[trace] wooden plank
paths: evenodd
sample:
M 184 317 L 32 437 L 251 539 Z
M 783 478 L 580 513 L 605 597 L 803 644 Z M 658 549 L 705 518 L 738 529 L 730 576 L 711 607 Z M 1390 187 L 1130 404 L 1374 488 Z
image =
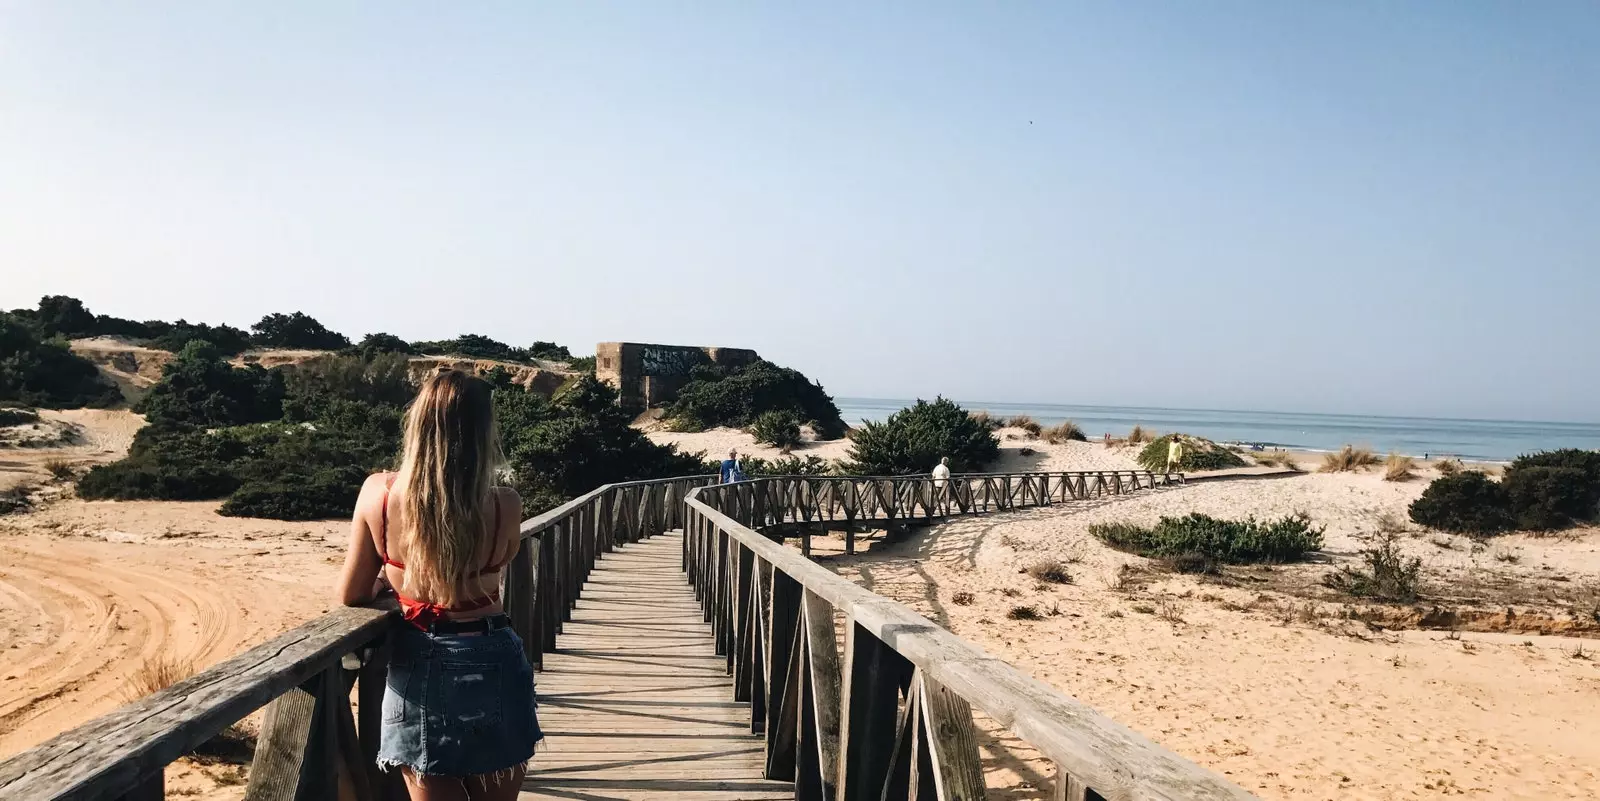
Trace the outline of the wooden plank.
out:
M 939 801 L 972 801 L 985 798 L 985 785 L 970 703 L 925 676 L 913 686 L 920 696 L 920 705 L 927 745 L 925 749 L 933 771 L 928 777 L 938 783 L 936 796 Z
M 395 617 L 393 609 L 340 608 L 155 694 L 122 707 L 0 763 L 0 799 L 50 798 L 72 801 L 114 798 L 162 771 L 165 765 L 194 749 L 240 719 L 339 660 L 342 655 L 376 639 Z
M 806 629 L 806 665 L 810 671 L 808 687 L 809 719 L 814 734 L 818 770 L 821 778 L 823 798 L 834 798 L 839 759 L 841 720 L 841 673 L 832 606 L 814 594 L 807 592 L 804 596 L 803 616 Z
M 244 797 L 244 801 L 296 801 L 303 774 L 308 775 L 319 790 L 325 790 L 334 779 L 332 764 L 326 764 L 313 753 L 313 732 L 318 722 L 315 686 L 318 680 L 314 679 L 305 686 L 283 694 L 267 706 L 249 774 L 250 780 Z
M 794 778 L 796 746 L 801 698 L 798 681 L 802 636 L 799 625 L 801 598 L 801 586 L 779 570 L 771 570 L 769 618 L 771 629 L 766 664 L 770 666 L 768 685 L 767 717 L 765 726 L 766 778 L 789 780 Z
M 119 797 L 118 801 L 161 801 L 165 798 L 164 773 L 158 773 Z
M 877 796 L 888 774 L 893 751 L 899 696 L 904 660 L 887 645 L 861 626 L 852 622 L 847 624 L 841 700 L 841 724 L 837 786 L 840 798 L 849 801 Z

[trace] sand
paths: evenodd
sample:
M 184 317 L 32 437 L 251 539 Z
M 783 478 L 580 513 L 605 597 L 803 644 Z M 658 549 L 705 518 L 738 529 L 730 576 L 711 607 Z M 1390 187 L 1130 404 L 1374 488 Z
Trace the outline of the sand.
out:
M 827 560 L 842 575 L 914 607 L 982 647 L 1264 798 L 1418 798 L 1457 794 L 1520 798 L 1594 798 L 1600 783 L 1600 660 L 1571 657 L 1580 644 L 1599 652 L 1596 641 L 1540 635 L 1375 630 L 1358 621 L 1341 620 L 1337 601 L 1309 600 L 1279 588 L 1307 584 L 1333 567 L 1326 564 L 1263 571 L 1265 591 L 1246 578 L 1229 584 L 1140 570 L 1147 560 L 1109 549 L 1086 533 L 1090 522 L 1152 522 L 1161 515 L 1199 511 L 1225 517 L 1273 517 L 1300 511 L 1327 525 L 1327 552 L 1343 561 L 1384 516 L 1400 514 L 1424 483 L 1384 483 L 1375 472 L 1197 484 L 1099 502 L 952 521 L 868 554 Z M 1482 589 L 1509 575 L 1528 585 L 1548 585 L 1566 600 L 1542 606 L 1559 618 L 1587 587 L 1600 594 L 1600 530 L 1563 538 L 1503 537 L 1474 554 L 1461 538 L 1404 538 L 1406 551 L 1422 555 L 1434 588 L 1460 594 L 1461 577 L 1475 571 Z M 998 797 L 1028 798 L 1050 773 L 1022 748 L 992 780 L 1014 787 Z M 1068 563 L 1071 585 L 1041 584 L 1017 571 L 1047 557 Z M 1006 613 L 1016 605 L 1031 605 L 1046 616 L 1040 621 L 1009 620 Z M 1517 565 L 1493 556 L 1507 550 L 1520 554 Z M 969 606 L 953 602 L 958 591 L 974 595 Z

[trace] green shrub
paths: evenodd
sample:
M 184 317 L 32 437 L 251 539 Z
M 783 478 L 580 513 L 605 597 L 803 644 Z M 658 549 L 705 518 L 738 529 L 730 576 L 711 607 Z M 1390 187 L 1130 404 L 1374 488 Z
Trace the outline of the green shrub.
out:
M 299 521 L 344 517 L 350 515 L 369 471 L 354 466 L 346 465 L 297 474 L 285 474 L 273 480 L 246 483 L 233 492 L 217 511 L 224 516 L 252 517 Z
M 37 412 L 31 409 L 9 407 L 0 409 L 0 427 L 13 426 L 33 423 L 39 421 L 39 416 Z
M 542 360 L 567 362 L 573 359 L 570 350 L 566 347 L 553 342 L 536 341 L 526 350 L 531 357 Z
M 1600 483 L 1579 467 L 1532 465 L 1508 469 L 1501 483 L 1519 528 L 1535 530 L 1554 530 L 1594 521 L 1600 500 Z
M 532 357 L 526 349 L 518 348 L 482 335 L 466 334 L 449 340 L 414 342 L 415 353 L 451 356 L 518 363 L 528 363 Z
M 820 439 L 836 439 L 843 435 L 845 426 L 835 403 L 820 385 L 808 379 L 798 371 L 761 360 L 745 366 L 729 368 L 705 363 L 692 369 L 689 382 L 680 389 L 677 400 L 668 410 L 666 417 L 682 430 L 702 430 L 717 426 L 748 428 L 763 413 L 771 411 L 787 411 L 811 425 Z
M 1356 596 L 1399 602 L 1410 602 L 1418 599 L 1421 568 L 1421 558 L 1405 559 L 1402 554 L 1397 533 L 1385 534 L 1374 546 L 1359 551 L 1366 568 L 1347 566 L 1324 576 L 1323 584 Z
M 1409 508 L 1410 519 L 1420 525 L 1451 532 L 1484 535 L 1496 534 L 1511 529 L 1515 522 L 1511 513 L 1509 498 L 1504 487 L 1479 471 L 1464 471 L 1454 475 L 1444 476 L 1433 481 Z
M 794 476 L 825 475 L 833 472 L 831 463 L 820 457 L 808 455 L 803 457 L 790 456 L 769 460 L 753 457 L 741 458 L 740 463 L 744 472 L 751 476 Z
M 41 339 L 28 323 L 10 315 L 0 315 L 0 401 L 47 408 L 107 407 L 122 401 L 121 391 L 103 379 L 94 364 L 72 353 L 63 341 Z
M 250 335 L 241 329 L 226 325 L 211 326 L 203 323 L 189 323 L 181 319 L 173 323 L 151 323 L 152 338 L 144 343 L 148 347 L 177 353 L 182 351 L 189 342 L 199 340 L 209 343 L 223 356 L 234 356 L 250 348 Z
M 576 372 L 594 374 L 596 367 L 596 357 L 592 355 L 574 358 L 568 361 L 568 368 Z
M 1227 564 L 1238 564 L 1263 562 L 1276 563 L 1297 561 L 1322 547 L 1324 528 L 1313 526 L 1305 515 L 1291 515 L 1278 520 L 1261 523 L 1252 518 L 1242 521 L 1227 521 L 1195 513 L 1182 517 L 1164 517 L 1153 527 L 1148 528 L 1126 524 L 1098 524 L 1090 526 L 1090 533 L 1112 547 L 1152 558 L 1191 560 L 1196 557 Z
M 850 472 L 862 475 L 909 475 L 929 472 L 944 457 L 950 457 L 950 469 L 955 472 L 978 472 L 996 459 L 999 452 L 998 441 L 987 425 L 971 416 L 954 402 L 939 397 L 933 402 L 918 400 L 914 406 L 896 412 L 883 422 L 867 422 L 854 433 Z
M 607 483 L 708 473 L 702 455 L 678 453 L 675 447 L 653 443 L 631 425 L 631 415 L 617 404 L 617 390 L 591 376 L 581 376 L 550 400 L 518 389 L 495 392 L 496 414 L 514 477 L 514 485 L 523 496 L 527 513 L 535 514 Z
M 163 367 L 163 376 L 142 400 L 137 410 L 145 414 L 151 424 L 160 427 L 179 425 L 217 427 L 272 420 L 281 416 L 285 389 L 281 373 L 264 370 L 258 364 L 236 369 L 224 361 L 220 352 L 206 340 L 195 340 L 186 345 L 176 358 Z
M 1175 436 L 1180 439 L 1183 455 L 1173 469 L 1184 472 L 1223 469 L 1246 466 L 1245 460 L 1238 454 L 1209 440 L 1184 434 L 1173 433 L 1154 439 L 1141 450 L 1137 460 L 1145 469 L 1154 472 L 1164 472 L 1167 468 L 1168 445 Z
M 410 358 L 401 353 L 387 352 L 363 353 L 359 355 L 333 355 L 321 357 L 282 369 L 286 386 L 283 415 L 286 420 L 293 422 L 311 421 L 324 416 L 337 400 L 375 406 L 404 407 L 415 396 L 416 388 L 410 377 Z
M 291 314 L 274 313 L 266 315 L 252 327 L 252 342 L 259 347 L 312 350 L 337 350 L 349 347 L 351 343 L 348 338 L 327 328 L 317 320 L 301 312 L 297 311 Z
M 800 421 L 792 411 L 787 410 L 766 411 L 758 416 L 750 429 L 757 441 L 779 447 L 792 447 L 801 443 Z
M 399 337 L 390 334 L 378 332 L 366 334 L 355 348 L 358 354 L 369 358 L 384 353 L 415 354 L 416 352 L 412 345 Z

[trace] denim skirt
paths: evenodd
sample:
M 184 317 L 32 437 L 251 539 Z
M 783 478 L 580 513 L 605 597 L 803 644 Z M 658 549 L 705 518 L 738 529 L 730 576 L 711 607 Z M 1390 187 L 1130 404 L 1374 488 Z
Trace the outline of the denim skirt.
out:
M 385 770 L 401 765 L 423 775 L 466 776 L 497 773 L 528 763 L 543 736 L 537 722 L 533 671 L 525 655 L 521 639 L 508 627 L 474 635 L 437 635 L 404 625 L 396 627 L 382 708 L 382 722 L 378 763 Z

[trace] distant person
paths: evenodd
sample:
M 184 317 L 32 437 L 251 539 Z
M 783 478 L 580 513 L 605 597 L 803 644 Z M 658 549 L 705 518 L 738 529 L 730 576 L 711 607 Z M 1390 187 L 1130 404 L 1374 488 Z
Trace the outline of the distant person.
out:
M 1183 446 L 1178 436 L 1175 434 L 1170 438 L 1166 464 L 1166 472 L 1174 472 L 1175 467 L 1180 466 L 1184 453 Z
M 456 370 L 444 370 L 425 380 L 405 416 L 399 472 L 373 474 L 364 484 L 354 510 L 351 537 L 338 589 L 341 603 L 358 606 L 393 587 L 405 620 L 388 635 L 393 646 L 383 699 L 377 762 L 382 769 L 400 768 L 412 801 L 447 798 L 477 801 L 513 801 L 538 741 L 543 738 L 536 716 L 534 676 L 521 641 L 511 628 L 499 594 L 501 572 L 520 550 L 521 499 L 515 491 L 495 484 L 504 462 L 489 384 Z
M 940 463 L 933 468 L 932 473 L 933 484 L 936 489 L 941 491 L 945 489 L 947 482 L 950 477 L 951 473 L 949 466 L 949 457 L 941 457 Z
M 725 484 L 745 480 L 745 476 L 740 467 L 736 449 L 729 451 L 728 458 L 720 464 L 719 483 Z

